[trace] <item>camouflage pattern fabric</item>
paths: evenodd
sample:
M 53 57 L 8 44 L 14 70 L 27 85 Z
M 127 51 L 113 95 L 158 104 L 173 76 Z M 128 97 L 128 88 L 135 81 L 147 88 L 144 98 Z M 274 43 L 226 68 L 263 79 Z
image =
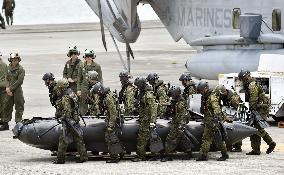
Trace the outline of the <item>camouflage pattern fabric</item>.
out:
M 73 104 L 78 102 L 74 101 L 69 95 L 65 94 L 64 94 L 60 100 L 59 98 L 56 104 L 56 116 L 60 116 L 60 118 L 65 119 L 69 118 L 67 119 L 74 121 L 74 127 L 72 127 L 69 125 L 62 125 L 62 129 L 60 133 L 59 143 L 58 146 L 57 159 L 60 160 L 65 160 L 65 154 L 69 143 L 67 139 L 66 140 L 66 135 L 68 135 L 72 137 L 72 141 L 76 144 L 77 150 L 80 156 L 80 160 L 86 160 L 87 158 L 87 154 L 85 146 L 83 139 L 82 133 L 77 132 L 74 128 L 75 127 L 80 127 L 79 122 L 79 117 L 77 111 L 75 111 L 75 104 Z
M 90 99 L 88 103 L 89 105 L 89 110 L 88 108 L 89 115 L 94 116 L 98 116 L 100 113 L 99 104 L 99 100 L 100 102 L 98 94 L 90 94 L 89 97 Z
M 123 87 L 119 94 L 119 103 L 122 104 L 123 102 L 125 111 L 124 115 L 128 116 L 130 115 L 134 115 L 136 113 L 135 102 L 135 95 L 137 91 L 137 90 L 130 82 Z
M 154 87 L 153 87 L 156 98 L 156 100 L 158 104 L 157 113 L 157 117 L 161 118 L 165 113 L 167 108 L 167 104 L 169 100 L 169 98 L 167 94 L 168 93 L 168 89 L 166 84 L 165 84 L 161 81 L 159 81 L 156 86 L 155 84 Z
M 183 135 L 183 131 L 179 127 L 188 123 L 190 119 L 189 115 L 187 111 L 187 106 L 186 102 L 184 98 L 181 98 L 176 100 L 171 102 L 171 103 L 175 103 L 175 109 L 172 111 L 175 111 L 174 117 L 172 119 L 170 126 L 170 131 L 168 135 L 167 136 L 165 144 L 165 154 L 168 154 L 172 152 L 183 142 L 182 139 L 184 139 Z M 184 152 L 190 152 L 191 150 L 190 146 L 189 148 L 185 148 Z
M 140 92 L 139 97 L 140 95 L 139 104 L 139 125 L 137 143 L 137 154 L 139 158 L 144 159 L 146 155 L 146 147 L 150 138 L 150 123 L 154 123 L 156 121 L 157 111 L 157 105 L 155 102 L 154 93 L 151 91 L 146 91 L 144 92 Z
M 7 122 L 11 121 L 12 117 L 13 107 L 15 104 L 15 111 L 16 109 L 15 116 L 15 122 L 19 122 L 22 120 L 22 116 L 24 111 L 24 105 L 25 101 L 24 99 L 22 87 L 21 87 L 23 83 L 25 75 L 25 71 L 23 67 L 20 65 L 19 65 L 14 68 L 10 65 L 8 67 L 8 72 L 7 76 L 8 86 L 12 92 L 13 94 L 13 96 L 6 96 L 5 108 L 4 111 L 3 122 Z
M 222 155 L 227 155 L 227 151 L 225 142 L 221 141 L 217 142 L 213 139 L 217 139 L 214 136 L 218 129 L 218 125 L 213 122 L 214 118 L 219 120 L 220 121 L 224 120 L 224 116 L 221 110 L 221 107 L 219 103 L 219 100 L 218 95 L 212 92 L 209 92 L 208 97 L 204 97 L 203 105 L 204 107 L 204 122 L 205 126 L 203 135 L 202 139 L 202 143 L 200 151 L 200 154 L 205 155 L 207 155 L 210 149 L 210 147 L 213 142 L 213 141 L 217 143 L 215 144 L 220 148 Z
M 197 91 L 195 85 L 191 85 L 186 87 L 185 88 L 182 95 L 185 100 L 188 100 L 189 96 L 193 94 L 197 94 Z

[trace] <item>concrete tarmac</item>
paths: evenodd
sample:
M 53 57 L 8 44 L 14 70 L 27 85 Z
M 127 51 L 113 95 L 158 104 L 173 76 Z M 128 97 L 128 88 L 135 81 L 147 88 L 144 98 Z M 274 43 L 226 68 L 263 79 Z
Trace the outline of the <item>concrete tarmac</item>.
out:
M 22 64 L 26 71 L 26 75 L 23 87 L 25 98 L 25 110 L 23 118 L 42 117 L 49 117 L 54 116 L 55 109 L 49 104 L 48 90 L 41 79 L 43 74 L 50 71 L 54 73 L 57 79 L 62 77 L 62 71 L 65 63 L 68 59 L 66 55 L 69 46 L 78 46 L 82 53 L 87 49 L 94 49 L 97 56 L 96 61 L 101 65 L 103 73 L 104 84 L 110 87 L 111 90 L 120 89 L 118 74 L 123 68 L 108 31 L 106 34 L 108 52 L 105 52 L 101 40 L 101 36 L 98 24 L 88 24 L 81 24 L 45 25 L 23 26 L 14 26 L 5 30 L 0 30 L 0 49 L 4 55 L 3 57 L 6 62 L 10 52 L 18 52 L 22 57 Z M 76 164 L 73 157 L 69 157 L 65 165 L 54 165 L 50 163 L 54 158 L 50 156 L 50 152 L 31 147 L 22 143 L 18 140 L 12 139 L 13 135 L 11 131 L 0 131 L 0 174 L 118 174 L 284 174 L 284 167 L 283 163 L 284 157 L 284 129 L 277 128 L 274 122 L 273 126 L 267 129 L 277 144 L 275 151 L 269 155 L 264 154 L 267 147 L 263 142 L 262 149 L 263 153 L 259 156 L 246 156 L 244 153 L 250 151 L 250 143 L 249 139 L 245 139 L 243 145 L 243 153 L 230 153 L 230 159 L 225 162 L 220 162 L 214 161 L 221 153 L 210 153 L 210 160 L 207 162 L 197 162 L 193 160 L 182 160 L 179 158 L 175 161 L 163 163 L 161 162 L 145 162 L 133 163 L 127 159 L 117 164 L 106 164 L 105 159 L 92 157 L 89 162 L 82 164 Z M 141 75 L 145 76 L 150 72 L 154 72 L 158 73 L 161 79 L 172 84 L 180 84 L 178 80 L 180 74 L 186 71 L 184 65 L 186 61 L 196 51 L 183 41 L 175 43 L 166 30 L 159 22 L 145 22 L 141 24 L 143 28 L 139 39 L 135 44 L 131 44 L 135 57 L 131 62 L 131 72 L 134 77 Z M 125 59 L 125 44 L 118 43 L 121 52 Z M 10 122 L 11 129 L 15 122 Z M 193 154 L 196 158 L 197 153 Z M 81 53 L 80 58 L 83 59 Z

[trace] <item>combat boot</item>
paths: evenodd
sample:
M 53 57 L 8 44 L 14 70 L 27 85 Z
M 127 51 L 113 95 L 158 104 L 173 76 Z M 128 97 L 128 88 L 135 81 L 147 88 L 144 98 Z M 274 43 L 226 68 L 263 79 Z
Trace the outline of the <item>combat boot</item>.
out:
M 229 155 L 227 154 L 222 155 L 219 159 L 218 157 L 217 161 L 224 161 L 229 158 Z
M 117 163 L 121 160 L 118 158 L 112 158 L 108 160 L 107 159 L 106 163 Z
M 53 163 L 54 164 L 65 164 L 65 160 L 63 159 L 58 159 L 58 158 L 54 160 Z
M 273 151 L 276 146 L 276 143 L 275 142 L 271 142 L 269 145 L 268 149 L 267 149 L 266 153 L 269 154 Z
M 0 131 L 2 131 L 9 130 L 9 126 L 7 122 L 4 122 L 0 124 Z
M 253 150 L 248 153 L 245 154 L 247 155 L 260 155 L 261 153 L 262 152 L 258 151 Z
M 207 155 L 202 154 L 195 160 L 198 161 L 208 161 L 208 159 Z
M 233 152 L 242 152 L 242 149 L 240 148 L 234 148 L 230 151 Z
M 77 163 L 83 163 L 88 161 L 88 158 L 80 158 L 80 159 L 75 162 Z

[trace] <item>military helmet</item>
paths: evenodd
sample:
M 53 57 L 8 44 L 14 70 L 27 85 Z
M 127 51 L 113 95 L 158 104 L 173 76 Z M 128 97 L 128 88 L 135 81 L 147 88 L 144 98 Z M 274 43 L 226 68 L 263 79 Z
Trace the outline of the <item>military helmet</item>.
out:
M 71 57 L 72 54 L 80 55 L 80 53 L 77 48 L 77 46 L 73 46 L 75 47 L 69 47 L 69 49 L 67 55 L 69 57 Z
M 69 83 L 67 79 L 66 78 L 62 78 L 64 79 L 61 79 L 56 82 L 56 86 L 61 89 L 67 89 L 69 87 Z
M 245 76 L 250 75 L 250 71 L 248 70 L 244 71 L 246 70 L 241 70 L 238 75 L 238 77 L 241 81 Z
M 49 73 L 45 73 L 42 78 L 42 80 L 46 81 L 47 80 L 54 80 L 55 78 L 54 79 L 54 74 L 51 72 L 47 72 Z
M 125 70 L 124 70 L 120 72 L 119 77 L 124 77 L 131 78 L 131 76 L 129 72 Z
M 93 85 L 90 91 L 92 94 L 97 94 L 103 90 L 104 89 L 103 85 L 99 82 L 98 82 L 94 85 Z
M 173 85 L 172 85 L 169 90 L 168 92 L 169 96 L 171 96 L 173 98 L 178 98 L 176 97 L 180 96 L 181 92 L 181 88 L 179 86 Z
M 12 62 L 12 59 L 18 59 L 20 63 L 21 59 L 21 58 L 18 53 L 10 53 L 8 60 L 10 62 Z
M 202 93 L 203 92 L 205 88 L 209 88 L 209 86 L 208 82 L 207 82 L 202 81 L 198 83 L 197 87 L 197 91 L 198 93 Z
M 88 71 L 87 76 L 88 80 L 98 80 L 98 73 L 95 71 Z
M 145 87 L 146 83 L 146 79 L 143 77 L 137 77 L 134 81 L 134 85 L 138 87 L 138 88 L 142 88 Z
M 153 81 L 154 81 L 160 78 L 159 77 L 157 74 L 158 73 L 150 73 L 147 77 L 147 81 L 150 81 L 148 82 Z
M 190 74 L 191 73 L 184 73 L 180 76 L 179 81 L 189 80 L 192 80 L 192 78 Z
M 221 94 L 222 94 L 222 95 L 226 93 L 227 90 L 225 86 L 223 85 L 218 85 L 217 87 L 216 85 L 215 91 L 216 91 Z
M 84 53 L 83 59 L 84 58 L 88 57 L 95 58 L 96 56 L 93 50 L 90 50 L 86 49 Z

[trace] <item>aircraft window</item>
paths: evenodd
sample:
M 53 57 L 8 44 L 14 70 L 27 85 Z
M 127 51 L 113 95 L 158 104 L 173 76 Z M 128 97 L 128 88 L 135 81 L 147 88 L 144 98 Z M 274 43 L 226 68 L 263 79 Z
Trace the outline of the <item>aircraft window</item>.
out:
M 233 12 L 232 17 L 232 23 L 233 29 L 239 29 L 240 27 L 240 21 L 241 9 L 239 8 L 234 8 L 232 14 Z
M 280 31 L 281 29 L 281 10 L 279 9 L 274 9 L 272 13 L 272 27 L 273 31 Z

